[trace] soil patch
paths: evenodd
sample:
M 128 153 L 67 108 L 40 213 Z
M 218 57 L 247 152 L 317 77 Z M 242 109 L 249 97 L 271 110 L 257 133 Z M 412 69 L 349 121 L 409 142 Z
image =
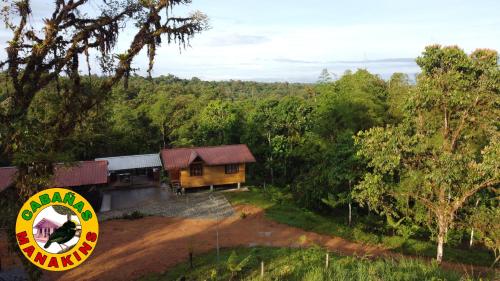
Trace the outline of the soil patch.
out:
M 240 246 L 254 246 L 295 247 L 316 244 L 327 248 L 333 252 L 346 255 L 356 255 L 372 257 L 397 257 L 402 256 L 380 247 L 351 242 L 344 239 L 305 231 L 300 229 L 280 224 L 265 218 L 263 209 L 252 206 L 243 205 L 235 207 L 237 215 L 243 212 L 248 215 L 244 218 L 238 215 L 224 218 L 220 220 L 159 217 L 148 217 L 138 220 L 131 221 L 123 220 L 112 220 L 101 223 L 100 236 L 97 246 L 92 256 L 83 264 L 75 269 L 68 272 L 44 274 L 46 280 L 133 280 L 149 273 L 156 272 L 163 272 L 181 262 L 187 261 L 189 249 L 194 249 L 195 256 L 213 250 L 216 246 L 216 231 L 219 232 L 220 246 L 226 248 Z M 445 263 L 445 267 L 457 270 L 464 270 L 464 265 Z M 305 245 L 300 244 L 303 236 L 307 237 Z M 474 267 L 476 273 L 482 268 Z

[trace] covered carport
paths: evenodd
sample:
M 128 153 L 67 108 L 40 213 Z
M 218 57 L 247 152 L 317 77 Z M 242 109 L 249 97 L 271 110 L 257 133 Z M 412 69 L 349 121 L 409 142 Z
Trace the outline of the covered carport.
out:
M 110 185 L 114 187 L 139 186 L 149 187 L 154 186 L 159 186 L 160 180 L 160 173 L 162 165 L 159 154 L 144 154 L 140 155 L 134 155 L 113 157 L 99 158 L 95 159 L 98 160 L 107 161 L 110 180 Z

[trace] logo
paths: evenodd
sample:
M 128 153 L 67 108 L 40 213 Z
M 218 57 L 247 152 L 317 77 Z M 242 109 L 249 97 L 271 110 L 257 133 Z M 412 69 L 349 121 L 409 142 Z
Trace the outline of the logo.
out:
M 81 264 L 90 256 L 96 245 L 98 236 L 98 222 L 97 217 L 90 203 L 83 197 L 77 193 L 67 189 L 53 188 L 37 193 L 25 202 L 18 215 L 16 223 L 16 236 L 19 247 L 28 260 L 42 269 L 53 271 L 62 271 L 71 269 Z

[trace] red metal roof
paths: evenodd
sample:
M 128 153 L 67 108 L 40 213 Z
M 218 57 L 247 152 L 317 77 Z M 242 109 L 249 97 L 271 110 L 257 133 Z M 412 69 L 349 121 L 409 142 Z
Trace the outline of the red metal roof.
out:
M 75 164 L 66 166 L 61 164 L 56 165 L 55 170 L 54 183 L 49 187 L 70 187 L 90 185 L 104 184 L 108 182 L 108 170 L 106 161 L 82 161 Z M 0 168 L 0 191 L 2 191 L 13 184 L 13 181 L 17 168 L 13 167 L 8 167 L 4 168 Z
M 70 187 L 88 185 L 92 185 L 103 184 L 107 183 L 108 179 L 108 174 L 107 161 L 82 161 L 74 165 L 67 166 L 61 165 L 57 165 L 55 168 L 55 174 L 54 185 L 51 187 Z
M 14 167 L 2 167 L 4 168 L 0 168 L 0 192 L 12 185 L 15 174 L 17 171 L 18 170 Z
M 246 144 L 238 144 L 236 145 L 228 145 L 205 147 L 181 148 L 167 149 L 163 149 L 161 153 L 163 165 L 166 170 L 182 168 L 188 167 L 197 157 L 201 158 L 207 165 L 219 165 L 257 162 Z

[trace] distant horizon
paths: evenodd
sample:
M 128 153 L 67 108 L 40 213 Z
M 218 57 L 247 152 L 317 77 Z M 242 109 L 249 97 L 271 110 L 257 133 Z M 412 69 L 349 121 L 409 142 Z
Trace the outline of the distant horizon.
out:
M 230 77 L 218 79 L 212 79 L 209 77 L 201 77 L 196 75 L 190 76 L 180 76 L 175 73 L 171 73 L 152 75 L 153 78 L 164 76 L 172 75 L 178 78 L 188 80 L 195 78 L 205 81 L 214 81 L 218 82 L 229 81 L 243 81 L 250 82 L 273 83 L 282 83 L 286 82 L 291 83 L 313 84 L 317 82 L 320 75 L 324 68 L 332 75 L 333 80 L 337 79 L 345 75 L 347 71 L 355 72 L 358 70 L 368 70 L 371 74 L 378 75 L 381 79 L 388 80 L 394 73 L 402 73 L 407 75 L 410 81 L 414 81 L 418 73 L 420 73 L 420 69 L 415 62 L 415 59 L 405 58 L 389 58 L 387 59 L 361 61 L 335 61 L 329 62 L 329 67 L 320 67 L 315 70 L 311 69 L 311 73 L 308 77 L 302 76 L 302 78 L 297 77 L 297 78 L 286 79 L 285 77 L 246 77 L 242 78 Z M 376 70 L 381 68 L 381 65 L 401 62 L 404 60 L 411 60 L 415 67 L 414 72 L 407 72 L 397 71 L 398 67 L 393 67 L 394 72 L 377 73 Z M 352 68 L 342 68 L 342 64 L 347 65 L 354 64 L 358 64 L 360 67 Z M 136 74 L 142 77 L 147 77 L 142 73 L 140 74 Z M 302 62 L 305 64 L 314 63 L 312 62 Z M 332 69 L 338 70 L 334 72 Z
M 159 76 L 171 73 L 180 78 L 188 79 L 195 77 L 209 81 L 223 81 L 234 80 L 268 82 L 314 83 L 322 69 L 326 68 L 339 76 L 347 70 L 365 69 L 384 78 L 396 72 L 405 73 L 411 76 L 420 71 L 414 60 L 428 45 L 439 44 L 444 46 L 457 45 L 468 53 L 479 48 L 500 49 L 500 19 L 497 13 L 500 8 L 500 0 L 482 0 L 474 2 L 463 0 L 454 0 L 407 2 L 391 0 L 369 1 L 339 1 L 333 2 L 312 0 L 305 4 L 301 1 L 293 0 L 257 1 L 235 3 L 229 0 L 194 0 L 191 4 L 174 8 L 172 16 L 184 16 L 198 9 L 209 17 L 210 29 L 195 35 L 186 50 L 174 45 L 163 44 L 157 48 L 153 76 Z M 43 26 L 43 18 L 48 16 L 54 4 L 41 1 L 32 1 L 33 14 L 28 23 L 36 29 Z M 120 35 L 115 50 L 119 52 L 124 50 L 131 41 L 135 30 L 134 26 L 127 26 Z M 148 60 L 144 49 L 131 65 L 139 69 L 138 74 L 146 75 Z M 0 48 L 4 50 L 11 33 L 4 27 L 0 32 Z M 91 2 L 82 11 L 95 16 L 99 11 L 99 7 Z M 98 72 L 98 61 L 92 52 L 90 62 L 93 70 Z M 0 51 L 0 60 L 6 59 L 6 51 Z M 82 73 L 86 73 L 86 63 L 81 63 Z
M 285 80 L 282 78 L 272 78 L 256 77 L 240 78 L 214 79 L 206 78 L 194 75 L 195 76 L 180 76 L 173 73 L 169 73 L 153 75 L 152 76 L 153 79 L 157 78 L 166 77 L 171 75 L 179 79 L 186 80 L 198 79 L 205 82 L 221 82 L 240 81 L 245 82 L 268 83 L 281 83 L 304 84 L 314 84 L 319 82 L 319 77 L 323 69 L 327 69 L 332 77 L 332 81 L 336 81 L 345 75 L 348 71 L 353 73 L 359 70 L 366 70 L 372 74 L 377 76 L 386 81 L 390 79 L 393 74 L 400 73 L 407 75 L 410 82 L 415 82 L 416 76 L 421 72 L 410 73 L 400 72 L 396 71 L 391 73 L 377 73 L 373 72 L 368 69 L 360 67 L 355 69 L 347 69 L 341 73 L 337 73 L 333 72 L 328 68 L 322 68 L 317 71 L 316 75 L 311 75 L 310 80 L 304 81 L 297 81 Z M 147 74 L 137 73 L 133 76 L 143 77 L 141 78 L 147 79 Z

